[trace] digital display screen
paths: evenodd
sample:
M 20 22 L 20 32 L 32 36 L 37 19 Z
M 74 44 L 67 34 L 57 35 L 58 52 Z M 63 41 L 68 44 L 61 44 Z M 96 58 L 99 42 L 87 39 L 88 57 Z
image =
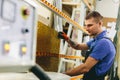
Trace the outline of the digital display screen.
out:
M 12 22 L 15 21 L 15 16 L 16 4 L 14 2 L 7 0 L 3 0 L 2 8 L 1 12 L 2 10 L 2 18 L 4 19 Z

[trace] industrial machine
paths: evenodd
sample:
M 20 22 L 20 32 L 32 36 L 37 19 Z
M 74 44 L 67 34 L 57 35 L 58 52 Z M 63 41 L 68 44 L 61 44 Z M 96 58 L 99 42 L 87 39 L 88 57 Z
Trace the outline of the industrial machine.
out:
M 0 71 L 17 71 L 19 72 L 28 70 L 31 66 L 35 65 L 35 51 L 36 45 L 35 47 L 36 41 L 36 25 L 35 8 L 21 0 L 0 0 L 0 37 L 0 57 Z
M 13 78 L 12 80 L 20 80 L 22 79 L 25 80 L 29 80 L 30 77 L 32 80 L 59 80 L 58 78 L 53 78 L 52 74 L 57 76 L 55 77 L 62 75 L 61 79 L 60 80 L 62 80 L 63 76 L 63 75 L 68 78 L 66 80 L 69 80 L 70 78 L 69 76 L 62 74 L 52 73 L 47 72 L 47 73 L 38 65 L 37 65 L 35 61 L 36 51 L 36 37 L 37 27 L 36 29 L 37 16 L 35 7 L 34 7 L 23 0 L 0 0 L 0 79 L 2 79 L 6 80 L 5 78 L 9 78 L 7 80 Z M 32 75 L 37 75 L 35 76 L 30 76 Z M 19 77 L 19 79 L 18 79 L 18 75 Z M 17 77 L 17 79 L 15 78 L 16 77 Z M 23 75 L 24 73 L 24 77 Z M 32 73 L 34 74 L 31 74 Z M 27 76 L 29 77 L 26 77 Z M 31 78 L 32 77 L 34 78 Z M 65 80 L 65 77 L 64 79 Z

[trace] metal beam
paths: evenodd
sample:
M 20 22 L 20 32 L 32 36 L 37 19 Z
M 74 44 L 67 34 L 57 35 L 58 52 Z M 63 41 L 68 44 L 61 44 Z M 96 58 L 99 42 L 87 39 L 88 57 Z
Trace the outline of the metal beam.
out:
M 61 17 L 66 20 L 71 24 L 81 30 L 87 34 L 89 34 L 85 29 L 76 22 L 69 17 L 58 9 L 54 6 L 45 0 L 36 0 L 41 4 L 42 4 L 49 9 Z

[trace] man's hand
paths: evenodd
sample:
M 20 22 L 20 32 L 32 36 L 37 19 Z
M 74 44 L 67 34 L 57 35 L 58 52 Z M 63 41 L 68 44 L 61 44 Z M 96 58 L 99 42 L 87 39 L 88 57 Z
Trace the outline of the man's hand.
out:
M 63 32 L 58 32 L 58 38 L 68 40 L 69 39 L 67 35 Z

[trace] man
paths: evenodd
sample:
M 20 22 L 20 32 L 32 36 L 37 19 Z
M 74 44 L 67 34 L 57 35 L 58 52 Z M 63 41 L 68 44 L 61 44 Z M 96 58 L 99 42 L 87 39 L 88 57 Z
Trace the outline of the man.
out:
M 105 32 L 102 28 L 103 22 L 102 23 L 103 16 L 102 18 L 101 14 L 96 11 L 93 11 L 91 12 L 86 16 L 85 21 L 85 28 L 88 32 L 90 36 L 93 36 L 93 39 L 92 39 L 86 43 L 81 43 L 79 44 L 70 40 L 64 32 L 60 32 L 58 33 L 58 37 L 62 39 L 66 39 L 64 40 L 67 41 L 69 45 L 75 49 L 80 50 L 89 50 L 90 52 L 90 53 L 87 58 L 85 62 L 85 63 L 82 64 L 78 66 L 71 70 L 65 72 L 65 74 L 72 76 L 74 76 L 79 75 L 84 73 L 84 75 L 83 80 L 104 80 L 104 78 L 107 73 L 112 65 L 114 61 L 115 54 L 116 52 L 115 47 L 111 40 L 110 41 L 107 37 L 106 39 L 106 30 Z

